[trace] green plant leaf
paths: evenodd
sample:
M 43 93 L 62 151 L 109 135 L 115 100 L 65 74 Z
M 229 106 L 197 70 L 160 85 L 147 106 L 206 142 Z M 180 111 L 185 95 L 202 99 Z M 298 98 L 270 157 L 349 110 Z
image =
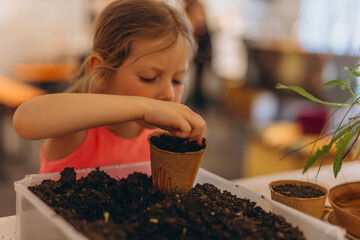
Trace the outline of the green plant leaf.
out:
M 336 178 L 338 173 L 340 170 L 341 169 L 344 152 L 347 145 L 351 139 L 353 135 L 348 132 L 340 139 L 339 140 L 336 144 L 336 150 L 333 167 L 333 170 L 335 178 Z
M 345 90 L 345 84 L 342 80 L 338 79 L 336 79 L 331 81 L 330 81 L 322 85 L 324 87 L 326 86 L 339 85 L 342 90 Z
M 289 89 L 296 92 L 301 95 L 314 102 L 320 103 L 325 105 L 336 106 L 351 106 L 351 104 L 343 103 L 336 103 L 323 101 L 315 97 L 302 88 L 298 86 L 288 86 L 281 84 L 277 84 L 276 87 L 278 89 Z
M 334 175 L 337 176 L 341 168 L 343 159 L 350 151 L 355 144 L 355 141 L 348 147 L 349 143 L 356 134 L 358 138 L 360 134 L 360 116 L 359 114 L 348 119 L 354 122 L 347 126 L 343 126 L 342 124 L 352 107 L 360 104 L 360 98 L 358 93 L 353 91 L 351 84 L 351 80 L 352 76 L 360 77 L 360 71 L 356 70 L 360 68 L 360 64 L 357 64 L 354 68 L 344 67 L 345 70 L 350 71 L 347 78 L 343 81 L 337 78 L 322 85 L 327 86 L 339 85 L 342 90 L 346 90 L 350 93 L 351 97 L 349 100 L 344 103 L 327 102 L 319 99 L 312 95 L 302 88 L 298 86 L 286 86 L 282 84 L 277 84 L 276 89 L 289 89 L 314 102 L 326 105 L 340 107 L 347 106 L 349 108 L 343 117 L 339 125 L 333 133 L 331 133 L 332 137 L 330 143 L 319 148 L 314 155 L 312 154 L 313 150 L 311 150 L 310 156 L 304 167 L 303 174 L 318 160 L 322 158 L 319 170 L 323 162 L 324 158 L 329 152 L 333 144 L 336 143 L 336 147 L 335 158 L 333 166 Z M 317 139 L 312 148 L 315 149 Z M 358 149 L 357 154 L 360 155 L 360 149 Z M 323 133 L 321 132 L 318 138 L 319 139 Z M 358 148 L 360 147 L 360 143 L 358 143 Z M 353 131 L 352 131 L 355 127 L 357 128 Z M 337 107 L 334 112 L 338 109 Z
M 334 162 L 333 166 L 333 170 L 335 178 L 336 178 L 341 168 L 343 160 L 344 153 L 346 149 L 347 146 L 353 137 L 359 133 L 360 128 L 358 127 L 355 131 L 351 132 L 347 131 L 339 140 L 336 144 L 336 150 Z
M 328 144 L 323 146 L 320 150 L 319 148 L 314 155 L 310 156 L 307 162 L 304 167 L 303 172 L 304 173 L 322 156 L 325 154 L 329 153 L 329 152 L 331 148 L 332 142 Z
M 353 153 L 352 160 L 355 160 L 359 158 L 360 154 L 360 149 L 359 142 L 358 142 L 355 148 L 355 152 Z
M 344 67 L 344 69 L 353 72 L 351 73 L 358 77 L 360 76 L 360 72 L 355 70 L 356 69 L 358 69 L 356 68 L 360 65 L 356 66 L 355 68 Z

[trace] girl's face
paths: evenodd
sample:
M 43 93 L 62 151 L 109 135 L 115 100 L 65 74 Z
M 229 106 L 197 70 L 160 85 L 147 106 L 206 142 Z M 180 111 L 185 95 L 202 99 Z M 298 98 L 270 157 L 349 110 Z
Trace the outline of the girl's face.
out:
M 180 102 L 184 88 L 184 79 L 188 68 L 190 57 L 189 49 L 184 38 L 180 37 L 172 46 L 164 50 L 160 50 L 170 42 L 167 38 L 163 38 L 151 41 L 138 41 L 133 47 L 131 54 L 116 71 L 113 79 L 109 83 L 107 87 L 109 94 L 140 96 L 167 101 Z

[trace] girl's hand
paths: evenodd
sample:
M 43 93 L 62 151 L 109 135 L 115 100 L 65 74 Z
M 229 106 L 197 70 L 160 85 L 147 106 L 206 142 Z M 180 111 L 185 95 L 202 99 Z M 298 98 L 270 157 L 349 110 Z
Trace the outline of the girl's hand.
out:
M 178 137 L 186 138 L 190 141 L 197 141 L 198 145 L 202 146 L 202 138 L 206 127 L 206 123 L 201 116 L 194 112 L 188 107 L 182 104 L 177 103 L 158 100 L 148 99 L 148 103 L 145 109 L 142 120 L 149 124 L 154 125 L 160 128 L 168 131 Z

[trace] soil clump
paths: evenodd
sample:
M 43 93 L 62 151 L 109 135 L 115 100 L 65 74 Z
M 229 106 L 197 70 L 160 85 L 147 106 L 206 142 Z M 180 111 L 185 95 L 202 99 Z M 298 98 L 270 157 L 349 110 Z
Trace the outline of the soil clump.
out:
M 274 191 L 280 194 L 291 197 L 304 198 L 315 198 L 320 197 L 326 195 L 326 193 L 321 190 L 308 185 L 301 185 L 301 186 L 294 184 L 286 184 L 282 185 L 279 185 L 273 188 Z
M 294 227 L 281 216 L 270 212 L 266 212 L 254 202 L 245 199 L 239 198 L 227 191 L 222 192 L 212 184 L 197 184 L 189 193 L 178 193 L 164 194 L 152 185 L 151 177 L 139 172 L 134 172 L 125 178 L 119 179 L 112 178 L 105 172 L 98 168 L 87 175 L 76 180 L 76 174 L 73 168 L 65 168 L 61 173 L 61 180 L 45 180 L 40 184 L 28 188 L 87 237 L 91 239 L 236 239 L 305 239 L 303 234 L 298 227 Z
M 164 134 L 157 136 L 152 136 L 150 139 L 151 143 L 158 148 L 164 150 L 172 152 L 180 153 L 191 152 L 195 152 L 200 150 L 206 147 L 205 140 L 204 138 L 201 145 L 203 146 L 199 146 L 196 142 L 196 141 L 189 142 L 187 139 L 181 138 L 175 136 Z

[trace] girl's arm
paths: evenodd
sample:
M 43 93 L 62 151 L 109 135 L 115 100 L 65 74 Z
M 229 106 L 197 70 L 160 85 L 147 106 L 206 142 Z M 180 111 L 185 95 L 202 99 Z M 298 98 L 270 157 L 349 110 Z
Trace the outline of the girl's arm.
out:
M 49 94 L 34 98 L 25 102 L 19 106 L 14 115 L 13 120 L 14 127 L 18 135 L 23 138 L 32 140 L 50 138 L 56 137 L 99 126 L 108 125 L 130 121 L 139 120 L 143 121 L 169 131 L 179 137 L 187 138 L 191 141 L 196 140 L 200 143 L 204 132 L 206 123 L 201 117 L 186 106 L 178 103 L 162 101 L 143 97 L 100 94 L 72 93 L 61 93 L 59 94 Z

